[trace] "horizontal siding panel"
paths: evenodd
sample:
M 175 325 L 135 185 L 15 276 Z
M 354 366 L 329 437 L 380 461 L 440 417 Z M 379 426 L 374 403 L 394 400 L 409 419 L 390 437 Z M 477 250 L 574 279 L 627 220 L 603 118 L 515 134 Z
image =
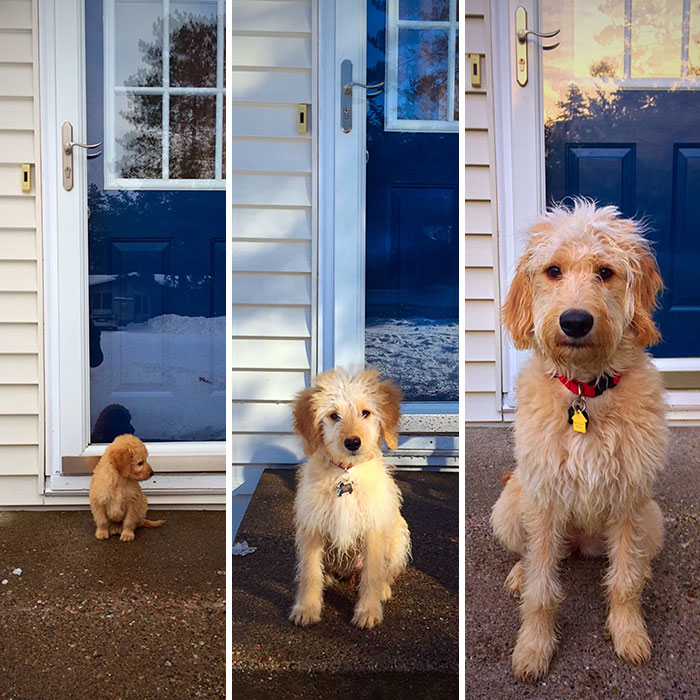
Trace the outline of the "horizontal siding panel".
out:
M 233 104 L 231 111 L 232 136 L 268 137 L 291 138 L 306 142 L 310 142 L 310 135 L 298 135 L 297 130 L 297 105 L 261 104 L 250 105 L 246 104 Z M 314 115 L 308 115 L 310 123 Z
M 32 129 L 34 124 L 34 107 L 32 99 L 18 98 L 0 99 L 0 130 L 11 129 Z M 0 157 L 0 160 L 6 160 L 6 157 Z M 0 37 L 0 47 L 2 40 Z
M 489 268 L 467 268 L 465 272 L 465 295 L 467 299 L 495 299 L 494 290 L 495 286 L 494 271 Z
M 292 422 L 291 405 L 287 403 L 270 404 L 252 403 L 241 403 L 235 402 L 232 408 L 232 424 L 234 433 L 271 433 L 292 432 Z
M 465 238 L 465 265 L 471 267 L 493 267 L 494 263 L 493 254 L 493 238 L 489 235 L 467 235 Z
M 38 352 L 39 339 L 38 336 L 38 326 L 34 323 L 0 323 L 0 353 L 34 353 Z
M 495 363 L 479 363 L 467 361 L 465 369 L 465 386 L 467 392 L 495 392 L 497 388 L 496 367 Z
M 35 355 L 4 355 L 0 356 L 0 384 L 39 384 L 39 376 L 38 357 Z
M 37 270 L 35 261 L 0 261 L 0 291 L 34 291 L 37 287 Z
M 275 274 L 263 273 L 259 274 L 243 273 L 232 273 L 232 303 L 251 304 L 298 305 L 311 304 L 311 279 L 309 275 L 287 274 Z
M 483 17 L 485 13 L 485 6 L 486 0 L 466 0 L 466 16 L 479 16 Z
M 6 321 L 7 322 L 17 321 L 24 322 L 38 321 L 38 301 L 36 292 L 20 292 L 14 293 L 0 292 L 0 322 Z M 0 237 L 3 235 L 0 231 Z
M 232 322 L 232 332 L 233 336 L 276 337 L 288 337 L 311 338 L 311 315 L 310 308 L 300 307 L 265 307 L 250 305 L 234 305 L 231 312 Z
M 35 492 L 37 485 L 37 468 L 40 462 L 39 449 L 37 445 L 0 445 L 0 474 L 4 477 L 14 475 L 34 475 L 32 480 L 34 484 Z M 8 493 L 8 486 L 7 481 L 3 478 L 2 486 L 3 496 L 2 501 L 3 505 L 9 504 L 5 495 Z
M 487 129 L 489 121 L 488 116 L 488 104 L 485 94 L 477 93 L 467 93 L 465 96 L 465 117 L 466 129 Z
M 467 300 L 465 303 L 465 327 L 467 331 L 473 330 L 478 331 L 492 331 L 496 329 L 496 309 L 492 300 Z
M 311 272 L 311 247 L 309 241 L 234 241 L 232 248 L 232 270 L 237 271 L 260 272 Z
M 31 32 L 22 32 L 8 31 L 0 27 L 0 62 L 24 62 L 31 63 L 33 60 L 33 55 L 32 36 Z M 2 17 L 0 17 L 0 23 L 5 27 L 5 9 L 6 1 L 1 6 Z
M 303 452 L 300 440 L 292 434 L 268 434 L 264 436 L 256 435 L 233 434 L 232 439 L 232 463 L 237 464 L 297 464 L 303 457 Z
M 497 408 L 495 393 L 482 392 L 484 393 L 467 393 L 465 399 L 465 420 L 468 422 L 502 422 L 502 417 Z M 469 450 L 469 444 L 467 439 L 466 450 Z
M 0 196 L 9 196 L 26 197 L 26 194 L 22 193 L 21 189 L 23 176 L 21 167 L 19 163 L 4 163 L 0 162 Z M 3 119 L 2 105 L 0 101 L 0 123 Z M 0 161 L 4 158 L 0 153 Z
M 311 32 L 311 5 L 309 1 L 298 2 L 271 0 L 234 0 L 231 7 L 231 25 L 236 32 L 249 31 L 270 32 L 307 33 Z
M 470 53 L 486 54 L 486 44 L 487 34 L 484 17 L 470 17 L 466 19 L 465 32 L 465 43 L 466 51 Z
M 39 393 L 38 386 L 34 385 L 0 385 L 0 415 L 5 414 L 37 414 L 41 408 L 39 404 Z M 1 450 L 0 452 L 0 466 L 2 463 Z
M 0 62 L 0 95 L 10 95 L 16 97 L 33 96 L 33 67 L 31 64 L 19 63 L 4 63 Z M 0 8 L 4 11 L 4 3 Z
M 235 208 L 232 213 L 232 233 L 234 238 L 283 238 L 310 239 L 312 230 L 311 209 L 257 209 Z
M 488 132 L 484 130 L 468 130 L 465 134 L 465 155 L 466 165 L 490 165 Z
M 272 342 L 267 339 L 233 339 L 232 344 L 233 366 L 244 368 L 272 368 L 306 370 L 310 369 L 310 341 L 301 339 L 277 339 Z
M 34 196 L 30 195 L 18 196 L 0 197 L 0 236 L 3 228 L 34 228 L 36 225 L 36 209 Z M 0 153 L 3 153 L 2 148 L 2 136 L 0 133 Z
M 5 131 L 0 131 L 0 162 L 7 163 L 21 163 L 25 162 L 34 163 L 34 133 L 31 131 L 24 131 L 9 130 Z M 2 100 L 0 100 L 0 108 L 2 105 Z M 28 200 L 32 198 L 25 195 Z
M 231 143 L 231 149 L 232 169 L 242 171 L 268 171 L 306 173 L 310 173 L 312 169 L 311 156 L 311 143 L 307 140 L 296 140 L 286 141 L 271 139 L 234 139 Z
M 232 397 L 234 401 L 258 400 L 278 401 L 289 400 L 308 385 L 310 377 L 308 372 L 302 371 L 243 371 L 233 370 L 232 375 Z
M 39 442 L 39 420 L 38 415 L 0 415 L 0 445 L 37 445 Z
M 291 37 L 267 36 L 236 36 L 233 41 L 231 62 L 234 67 L 281 68 L 310 68 L 312 64 L 311 43 L 311 36 Z M 234 34 L 237 27 L 234 24 Z
M 235 70 L 232 75 L 232 87 L 231 91 L 233 101 L 271 103 L 311 103 L 311 70 L 265 70 L 253 71 Z
M 497 337 L 494 332 L 483 332 L 467 331 L 465 335 L 465 356 L 469 361 L 492 362 L 496 362 L 496 355 Z
M 310 176 L 281 175 L 268 175 L 248 174 L 242 175 L 234 173 L 232 179 L 232 205 L 281 206 L 296 206 L 307 207 L 311 205 L 312 197 Z
M 465 174 L 465 193 L 466 199 L 473 200 L 490 200 L 491 196 L 490 170 L 488 166 L 467 166 Z
M 4 259 L 8 260 L 13 259 L 36 259 L 37 251 L 36 241 L 37 235 L 35 230 L 11 230 L 5 229 L 0 232 L 0 259 Z
M 465 226 L 467 234 L 492 234 L 493 230 L 491 212 L 491 201 L 471 201 L 465 203 Z

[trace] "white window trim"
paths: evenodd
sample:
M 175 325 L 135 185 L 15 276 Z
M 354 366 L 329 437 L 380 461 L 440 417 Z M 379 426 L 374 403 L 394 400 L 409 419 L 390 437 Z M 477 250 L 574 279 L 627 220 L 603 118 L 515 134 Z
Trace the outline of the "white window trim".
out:
M 75 154 L 75 183 L 73 191 L 66 193 L 61 184 L 61 125 L 65 120 L 73 122 L 75 140 L 85 136 L 85 91 L 67 90 L 62 71 L 66 70 L 65 47 L 76 45 L 80 47 L 78 63 L 69 70 L 84 85 L 83 0 L 40 0 L 39 9 L 42 20 L 39 26 L 40 54 L 40 113 L 41 124 L 43 265 L 44 269 L 45 411 L 46 420 L 45 473 L 39 476 L 39 492 L 49 496 L 87 495 L 86 477 L 61 475 L 61 460 L 64 455 L 87 456 L 101 453 L 102 447 L 89 446 L 89 371 L 87 358 L 88 276 L 86 237 L 80 233 L 86 230 L 86 207 L 76 204 L 87 199 L 85 153 L 79 148 Z M 146 443 L 150 453 L 158 456 L 207 454 L 226 456 L 226 442 L 210 443 Z M 194 493 L 188 484 L 200 476 L 195 471 L 171 475 L 160 483 L 162 488 L 173 495 Z M 224 503 L 225 471 L 214 477 L 219 485 L 204 488 L 205 494 L 193 496 L 191 502 Z M 76 352 L 75 337 L 85 339 Z M 59 231 L 72 231 L 73 235 L 59 237 Z M 171 502 L 164 496 L 161 502 Z
M 448 96 L 447 115 L 453 115 L 457 97 L 455 89 L 456 40 L 459 24 L 457 17 L 457 0 L 449 0 L 449 19 L 445 21 L 407 20 L 399 20 L 399 0 L 387 0 L 386 37 L 385 131 L 435 132 L 459 132 L 459 121 L 454 119 L 442 120 L 417 120 L 399 119 L 398 114 L 398 70 L 399 30 L 403 28 L 447 30 L 449 34 L 448 45 Z
M 223 108 L 226 91 L 224 85 L 225 64 L 224 57 L 225 0 L 215 0 L 217 5 L 217 56 L 216 87 L 174 87 L 169 84 L 170 33 L 169 29 L 170 11 L 170 0 L 162 0 L 163 35 L 162 60 L 163 87 L 119 86 L 115 84 L 115 7 L 117 0 L 104 0 L 104 189 L 169 190 L 225 189 L 226 183 L 222 170 L 223 140 Z M 162 178 L 119 178 L 115 173 L 116 153 L 115 95 L 122 94 L 162 95 Z M 170 179 L 169 174 L 169 107 L 171 95 L 204 96 L 216 96 L 215 137 L 215 175 L 213 179 Z
M 344 134 L 339 127 L 340 103 L 340 62 L 346 58 L 353 61 L 355 79 L 361 82 L 366 73 L 366 39 L 358 44 L 356 36 L 366 37 L 366 4 L 336 0 L 328 3 L 319 2 L 318 83 L 319 104 L 317 121 L 319 149 L 317 186 L 318 190 L 318 231 L 334 233 L 322 236 L 319 242 L 318 311 L 318 372 L 337 366 L 362 365 L 364 361 L 365 339 L 365 208 L 366 95 L 364 90 L 353 90 L 353 129 Z M 391 453 L 391 463 L 447 466 L 458 466 L 459 441 L 456 437 L 436 454 L 434 436 L 408 436 L 400 439 L 399 449 Z M 458 433 L 459 402 L 406 402 L 401 411 L 408 415 L 444 415 L 444 423 L 436 435 Z M 353 187 L 346 186 L 350 174 Z
M 515 59 L 514 13 L 517 5 L 524 5 L 529 17 L 535 18 L 532 29 L 539 29 L 539 0 L 508 0 L 491 3 L 492 21 L 493 71 L 494 135 L 496 155 L 497 211 L 500 267 L 499 284 L 500 299 L 504 300 L 513 277 L 515 266 L 524 249 L 523 228 L 545 209 L 544 124 L 541 80 L 541 53 L 536 43 L 529 46 L 529 82 L 523 89 L 518 85 L 511 72 Z M 501 413 L 508 419 L 515 410 L 515 379 L 530 355 L 530 351 L 518 351 L 512 345 L 506 333 L 501 330 L 503 387 Z M 700 409 L 700 391 L 678 391 L 667 393 L 667 401 L 672 412 L 689 414 Z M 654 358 L 654 364 L 662 372 L 700 372 L 700 357 L 685 358 Z M 528 133 L 530 138 L 518 138 L 521 133 Z

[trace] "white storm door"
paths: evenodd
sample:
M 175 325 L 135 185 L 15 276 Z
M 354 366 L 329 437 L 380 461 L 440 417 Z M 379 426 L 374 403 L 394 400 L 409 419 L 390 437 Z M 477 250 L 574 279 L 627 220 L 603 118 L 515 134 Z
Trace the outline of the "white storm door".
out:
M 87 474 L 94 459 L 116 435 L 132 431 L 148 444 L 156 471 L 199 473 L 178 488 L 201 490 L 223 487 L 225 470 L 225 283 L 224 0 L 204 0 L 194 3 L 175 0 L 44 0 L 41 4 L 43 154 L 45 166 L 45 201 L 48 434 L 47 469 L 56 490 L 65 487 L 67 475 Z M 102 145 L 92 149 L 73 146 L 71 173 L 65 172 L 65 124 L 71 124 L 74 143 Z M 163 477 L 161 487 L 178 485 Z

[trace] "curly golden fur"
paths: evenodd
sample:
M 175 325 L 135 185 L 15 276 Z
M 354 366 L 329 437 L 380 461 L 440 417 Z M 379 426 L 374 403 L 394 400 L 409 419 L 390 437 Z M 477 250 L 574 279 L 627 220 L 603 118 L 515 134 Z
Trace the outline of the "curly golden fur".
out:
M 114 534 L 120 534 L 120 540 L 124 542 L 134 540 L 136 527 L 159 527 L 165 520 L 153 521 L 146 519 L 147 509 L 147 499 L 138 482 L 149 479 L 154 473 L 147 460 L 148 454 L 146 447 L 140 439 L 130 434 L 124 434 L 116 438 L 108 447 L 95 468 L 90 487 L 90 506 L 96 526 L 96 539 L 105 539 Z
M 294 426 L 303 441 L 308 461 L 300 466 L 295 504 L 296 540 L 298 559 L 298 590 L 290 618 L 296 624 L 305 626 L 320 621 L 325 574 L 347 576 L 357 569 L 360 573 L 359 596 L 352 622 L 360 628 L 371 628 L 383 620 L 383 603 L 391 597 L 391 583 L 406 566 L 410 553 L 410 536 L 408 527 L 400 512 L 402 497 L 389 468 L 384 462 L 379 442 L 381 436 L 390 448 L 396 448 L 402 393 L 391 381 L 380 381 L 377 370 L 367 369 L 354 374 L 338 368 L 319 375 L 311 387 L 299 393 L 293 408 Z M 353 492 L 337 496 L 338 482 L 347 476 L 352 482 Z M 344 473 L 342 468 L 353 465 Z
M 492 511 L 492 526 L 499 541 L 521 557 L 506 579 L 506 589 L 521 596 L 521 626 L 511 660 L 515 676 L 532 681 L 546 674 L 556 646 L 555 626 L 557 607 L 564 595 L 558 576 L 558 563 L 574 546 L 586 554 L 606 552 L 610 563 L 604 582 L 609 606 L 607 625 L 617 655 L 636 664 L 649 660 L 652 646 L 643 620 L 640 599 L 644 583 L 651 575 L 650 561 L 660 548 L 663 536 L 662 514 L 651 494 L 656 475 L 666 460 L 666 431 L 661 379 L 644 347 L 661 339 L 652 317 L 663 284 L 653 255 L 636 222 L 622 217 L 613 206 L 598 208 L 592 202 L 579 198 L 571 208 L 556 207 L 534 223 L 503 309 L 503 320 L 517 348 L 534 350 L 532 357 L 518 377 L 515 428 L 516 470 L 505 479 L 503 491 Z M 618 386 L 586 401 L 590 421 L 585 434 L 574 432 L 566 420 L 574 395 L 556 379 L 555 374 L 585 382 L 605 374 L 621 374 Z M 559 324 L 563 312 L 573 309 L 587 311 L 593 318 L 592 328 L 583 337 L 571 338 Z

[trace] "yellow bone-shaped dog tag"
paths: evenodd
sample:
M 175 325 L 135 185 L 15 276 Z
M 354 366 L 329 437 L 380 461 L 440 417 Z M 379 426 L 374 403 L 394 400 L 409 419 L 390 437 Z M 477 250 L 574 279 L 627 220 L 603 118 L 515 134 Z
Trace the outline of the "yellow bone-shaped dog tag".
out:
M 586 434 L 586 426 L 588 421 L 581 411 L 577 409 L 574 413 L 572 419 L 573 431 Z

